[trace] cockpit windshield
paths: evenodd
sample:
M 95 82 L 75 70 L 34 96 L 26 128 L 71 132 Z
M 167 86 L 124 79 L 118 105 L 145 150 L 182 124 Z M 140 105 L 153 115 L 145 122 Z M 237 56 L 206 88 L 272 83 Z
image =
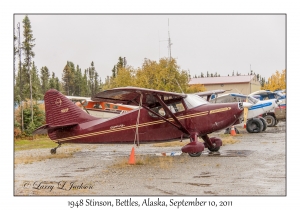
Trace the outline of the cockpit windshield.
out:
M 184 101 L 188 109 L 189 109 L 202 105 L 210 103 L 208 102 L 202 98 L 196 95 L 191 94 L 187 94 L 187 96 L 188 97 L 184 98 Z

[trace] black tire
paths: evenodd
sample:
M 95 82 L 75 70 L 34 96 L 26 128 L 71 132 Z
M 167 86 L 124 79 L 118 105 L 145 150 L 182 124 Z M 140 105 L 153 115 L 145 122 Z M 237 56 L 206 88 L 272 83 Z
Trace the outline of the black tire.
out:
M 224 135 L 225 134 L 231 134 L 231 128 L 229 128 L 225 129 Z M 235 127 L 234 127 L 236 134 L 240 134 L 239 130 Z
M 52 154 L 56 154 L 56 149 L 51 149 L 50 152 Z
M 225 134 L 230 134 L 230 128 L 229 128 L 225 129 L 224 135 Z
M 275 127 L 279 122 L 280 121 L 276 119 L 275 121 L 276 121 L 274 125 Z
M 220 147 L 215 147 L 213 148 L 208 148 L 208 150 L 212 152 L 216 152 L 219 151 Z
M 216 137 L 214 137 L 210 138 L 210 139 L 214 147 L 213 148 L 209 148 L 208 146 L 208 150 L 212 152 L 216 152 L 219 151 L 220 147 L 221 147 L 222 143 L 221 139 L 220 139 Z
M 259 118 L 262 122 L 263 123 L 263 127 L 262 131 L 265 131 L 267 127 L 267 123 L 265 119 L 261 117 Z
M 276 122 L 276 119 L 271 115 L 268 115 L 264 116 L 265 121 L 266 120 L 268 128 L 269 127 L 274 127 Z
M 252 133 L 259 133 L 261 132 L 263 128 L 263 124 L 261 120 L 257 118 L 253 118 L 249 120 L 248 120 L 246 124 L 246 128 L 247 132 Z
M 192 157 L 198 157 L 203 153 L 201 152 L 198 152 L 194 153 L 187 153 Z

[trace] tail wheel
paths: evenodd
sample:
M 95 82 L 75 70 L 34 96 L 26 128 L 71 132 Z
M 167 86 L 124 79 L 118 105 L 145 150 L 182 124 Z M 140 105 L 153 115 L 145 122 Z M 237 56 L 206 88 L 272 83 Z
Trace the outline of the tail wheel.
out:
M 51 155 L 52 154 L 56 154 L 56 148 L 54 148 L 50 150 Z
M 268 115 L 264 116 L 265 121 L 266 119 L 267 125 L 268 127 L 272 127 L 275 126 L 276 120 L 272 115 Z
M 263 129 L 263 123 L 260 119 L 256 118 L 251 118 L 253 119 L 248 120 L 246 124 L 246 130 L 250 133 L 260 133 Z

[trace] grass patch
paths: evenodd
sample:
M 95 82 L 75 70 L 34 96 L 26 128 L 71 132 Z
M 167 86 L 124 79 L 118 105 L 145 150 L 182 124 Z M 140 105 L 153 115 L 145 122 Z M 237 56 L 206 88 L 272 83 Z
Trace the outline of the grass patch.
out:
M 130 165 L 128 162 L 129 159 L 125 157 L 121 159 L 117 162 L 111 166 L 111 168 L 118 169 L 127 168 L 125 167 L 144 166 L 153 166 L 158 167 L 162 169 L 168 169 L 172 167 L 173 166 L 174 158 L 175 157 L 167 156 L 158 156 L 160 157 L 145 155 L 142 156 L 136 156 L 136 164 L 134 165 Z
M 24 155 L 20 157 L 15 157 L 15 159 L 14 163 L 17 164 L 30 164 L 34 162 L 42 161 L 52 159 L 59 159 L 68 158 L 72 157 L 75 152 L 80 151 L 80 149 L 79 147 L 75 147 L 73 148 L 61 148 L 58 150 L 60 151 L 55 154 L 54 155 L 50 154 L 50 151 L 37 155 L 31 155 L 33 154 L 28 155 Z
M 221 139 L 222 141 L 223 146 L 226 145 L 230 144 L 234 144 L 239 142 L 241 141 L 237 139 L 233 136 L 227 136 Z
M 17 151 L 26 150 L 35 149 L 52 148 L 56 147 L 57 145 L 57 143 L 53 142 L 50 138 L 46 137 L 42 137 L 44 138 L 40 138 L 31 140 L 27 139 L 17 140 L 14 141 L 14 150 Z

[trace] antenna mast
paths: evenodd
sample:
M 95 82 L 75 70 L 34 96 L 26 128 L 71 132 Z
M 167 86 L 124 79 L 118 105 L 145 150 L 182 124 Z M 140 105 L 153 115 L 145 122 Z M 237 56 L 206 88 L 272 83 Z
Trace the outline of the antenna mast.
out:
M 171 61 L 171 45 L 172 45 L 170 37 L 169 26 L 169 18 L 168 20 L 168 37 L 169 35 L 168 42 L 169 54 L 169 58 Z

